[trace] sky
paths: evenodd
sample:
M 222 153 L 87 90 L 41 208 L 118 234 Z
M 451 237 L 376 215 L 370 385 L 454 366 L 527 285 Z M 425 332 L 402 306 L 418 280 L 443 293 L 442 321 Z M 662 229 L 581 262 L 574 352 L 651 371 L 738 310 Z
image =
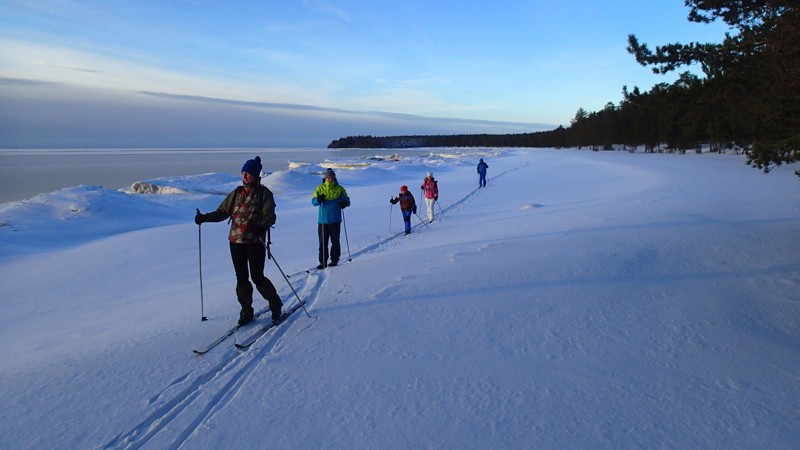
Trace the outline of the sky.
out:
M 476 2 L 386 2 L 364 1 L 231 2 L 196 0 L 156 1 L 0 0 L 0 120 L 0 147 L 58 147 L 61 142 L 90 146 L 137 143 L 149 146 L 233 146 L 273 140 L 262 145 L 323 145 L 343 135 L 421 134 L 536 131 L 567 125 L 579 107 L 592 112 L 622 100 L 622 86 L 648 89 L 657 83 L 673 81 L 675 75 L 655 75 L 625 51 L 628 33 L 653 46 L 679 41 L 720 42 L 727 27 L 689 23 L 683 0 L 621 1 L 559 0 Z
M 744 164 L 744 154 L 654 154 L 544 149 L 482 149 L 439 149 L 429 155 L 383 159 L 307 159 L 292 169 L 273 172 L 262 180 L 275 194 L 277 217 L 266 271 L 289 310 L 301 299 L 307 304 L 245 351 L 234 348 L 268 322 L 267 302 L 256 294 L 254 307 L 267 313 L 202 356 L 193 354 L 235 325 L 239 313 L 226 222 L 194 224 L 195 209 L 211 211 L 241 182 L 241 176 L 209 173 L 142 180 L 148 188 L 119 190 L 83 185 L 0 205 L 0 448 L 7 449 L 517 449 L 796 449 L 800 436 L 800 242 L 795 238 L 800 222 L 796 168 L 782 165 L 767 175 Z M 333 166 L 352 203 L 345 211 L 339 266 L 317 271 L 316 209 L 310 200 L 324 167 Z M 404 236 L 400 208 L 387 200 L 407 184 L 419 204 L 410 235 Z M 417 187 L 428 170 L 438 179 L 439 197 L 431 224 Z M 489 163 L 487 187 L 478 189 L 477 158 Z

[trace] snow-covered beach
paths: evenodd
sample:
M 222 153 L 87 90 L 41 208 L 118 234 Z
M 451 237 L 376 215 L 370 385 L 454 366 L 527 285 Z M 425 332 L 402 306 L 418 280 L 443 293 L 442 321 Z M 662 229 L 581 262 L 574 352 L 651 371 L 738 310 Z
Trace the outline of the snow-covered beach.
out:
M 766 175 L 746 166 L 742 155 L 678 155 L 568 150 L 440 149 L 429 156 L 336 160 L 336 170 L 354 205 L 346 210 L 342 266 L 306 273 L 316 262 L 316 210 L 309 201 L 325 164 L 315 161 L 271 174 L 262 181 L 275 192 L 278 220 L 272 234 L 274 261 L 267 261 L 267 271 L 289 308 L 297 300 L 274 262 L 278 262 L 312 315 L 299 311 L 244 352 L 233 347 L 258 327 L 245 328 L 202 357 L 191 352 L 226 331 L 239 318 L 225 224 L 193 224 L 194 209 L 211 210 L 241 181 L 232 175 L 204 174 L 141 181 L 164 188 L 161 194 L 139 194 L 85 185 L 0 205 L 0 406 L 0 448 L 795 448 L 800 440 L 800 357 L 800 185 L 790 165 Z M 427 170 L 439 180 L 440 200 L 436 221 L 426 226 L 415 217 L 412 235 L 402 237 L 400 212 L 387 201 L 405 184 L 422 204 L 418 188 Z M 489 163 L 489 187 L 477 190 L 477 158 Z M 204 322 L 200 320 L 199 256 L 202 252 Z
M 252 149 L 230 148 L 126 148 L 50 149 L 0 149 L 0 203 L 27 199 L 39 194 L 80 185 L 101 185 L 107 188 L 118 189 L 127 187 L 135 182 L 150 178 L 216 172 L 237 175 L 243 161 L 258 152 L 267 173 L 291 167 L 295 159 L 302 161 L 317 161 L 342 156 L 353 158 L 377 154 L 392 155 L 397 150 L 373 150 L 359 149 L 333 150 L 322 147 L 304 147 L 300 148 L 270 148 Z M 403 149 L 403 154 L 416 156 L 422 152 L 414 149 Z

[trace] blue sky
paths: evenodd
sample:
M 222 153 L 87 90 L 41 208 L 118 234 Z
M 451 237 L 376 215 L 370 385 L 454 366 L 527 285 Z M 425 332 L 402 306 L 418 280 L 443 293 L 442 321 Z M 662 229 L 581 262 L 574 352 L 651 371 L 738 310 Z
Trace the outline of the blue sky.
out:
M 361 135 L 537 131 L 567 124 L 579 107 L 598 111 L 608 102 L 620 102 L 622 85 L 648 90 L 655 83 L 672 81 L 676 77 L 655 75 L 625 51 L 628 33 L 653 46 L 678 41 L 720 41 L 726 28 L 722 24 L 706 25 L 690 23 L 682 0 L 612 0 L 544 0 L 477 2 L 451 1 L 306 1 L 104 0 L 0 0 L 0 121 L 0 146 L 128 146 L 178 146 L 323 145 L 340 136 Z

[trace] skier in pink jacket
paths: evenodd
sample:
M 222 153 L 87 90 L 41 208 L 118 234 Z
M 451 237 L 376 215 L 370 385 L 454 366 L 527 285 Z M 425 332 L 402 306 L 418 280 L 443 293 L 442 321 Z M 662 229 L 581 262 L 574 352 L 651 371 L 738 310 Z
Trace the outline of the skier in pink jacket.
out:
M 429 223 L 434 221 L 434 204 L 438 199 L 439 194 L 438 189 L 438 182 L 434 178 L 431 172 L 427 172 L 420 189 L 423 191 L 427 208 L 427 215 Z

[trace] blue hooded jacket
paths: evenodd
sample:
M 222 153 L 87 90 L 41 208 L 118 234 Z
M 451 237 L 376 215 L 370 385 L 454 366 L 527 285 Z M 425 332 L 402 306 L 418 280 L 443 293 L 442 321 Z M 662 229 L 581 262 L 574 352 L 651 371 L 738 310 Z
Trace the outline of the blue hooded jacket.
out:
M 318 223 L 323 224 L 342 223 L 342 214 L 341 210 L 345 207 L 350 206 L 350 199 L 345 189 L 335 181 L 327 181 L 317 187 L 311 201 L 314 206 L 320 206 L 318 216 Z M 324 194 L 325 199 L 321 204 L 318 200 L 319 194 Z

